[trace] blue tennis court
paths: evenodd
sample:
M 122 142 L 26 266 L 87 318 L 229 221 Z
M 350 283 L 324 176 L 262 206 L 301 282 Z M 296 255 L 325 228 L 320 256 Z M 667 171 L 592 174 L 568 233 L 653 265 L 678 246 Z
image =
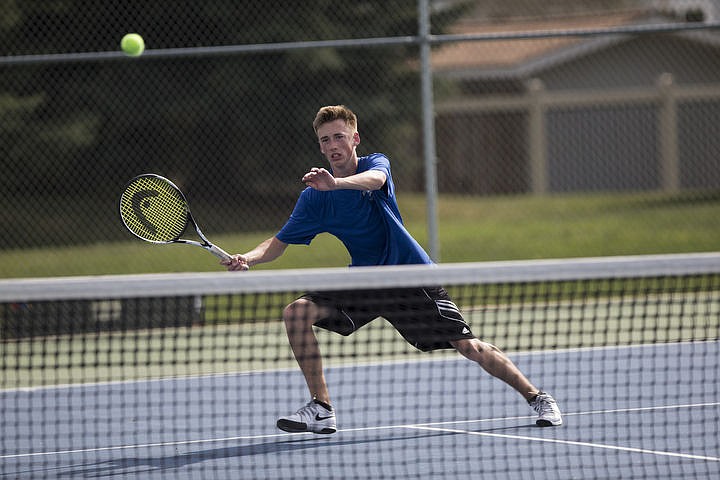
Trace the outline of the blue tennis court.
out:
M 9 478 L 455 478 L 492 473 L 492 478 L 620 478 L 657 477 L 716 478 L 720 472 L 720 403 L 718 397 L 720 341 L 583 349 L 516 354 L 511 357 L 530 378 L 542 378 L 542 387 L 553 393 L 563 410 L 565 425 L 557 428 L 536 428 L 533 414 L 518 395 L 464 359 L 429 359 L 328 368 L 327 376 L 338 415 L 338 431 L 335 435 L 287 434 L 275 429 L 276 417 L 297 410 L 305 400 L 305 386 L 300 372 L 296 369 L 124 382 L 10 390 L 1 392 L 3 434 L 1 475 Z

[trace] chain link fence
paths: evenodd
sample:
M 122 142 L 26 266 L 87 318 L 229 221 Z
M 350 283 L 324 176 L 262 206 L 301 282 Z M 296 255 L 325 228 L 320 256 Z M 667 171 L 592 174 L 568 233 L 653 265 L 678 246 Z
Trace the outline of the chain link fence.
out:
M 720 185 L 720 35 L 717 5 L 700 1 L 549 1 L 540 6 L 530 0 L 495 1 L 411 0 L 340 2 L 325 1 L 99 2 L 61 0 L 50 2 L 4 2 L 0 28 L 0 224 L 0 247 L 3 251 L 129 241 L 116 213 L 118 197 L 125 183 L 136 174 L 155 172 L 173 179 L 185 192 L 206 233 L 276 231 L 286 219 L 302 187 L 298 179 L 310 166 L 323 165 L 310 123 L 320 105 L 347 104 L 360 116 L 361 154 L 382 150 L 393 160 L 393 174 L 399 191 L 419 193 L 434 202 L 432 175 L 440 195 L 492 196 L 604 191 L 692 191 L 704 199 L 716 199 Z M 118 51 L 121 36 L 130 31 L 141 33 L 149 49 L 139 58 L 128 58 Z M 423 146 L 431 113 L 438 171 L 428 170 L 427 149 Z M 433 76 L 432 112 L 423 107 L 422 75 Z M 422 5 L 429 5 L 429 36 L 420 35 Z M 422 46 L 432 46 L 429 71 L 420 60 Z

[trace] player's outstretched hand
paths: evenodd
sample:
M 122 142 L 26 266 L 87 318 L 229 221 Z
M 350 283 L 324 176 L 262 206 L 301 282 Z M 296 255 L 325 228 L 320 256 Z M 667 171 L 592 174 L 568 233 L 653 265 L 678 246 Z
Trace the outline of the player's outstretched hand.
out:
M 303 176 L 302 181 L 305 185 L 320 191 L 328 191 L 336 189 L 336 180 L 330 172 L 324 168 L 319 168 L 313 167 L 310 171 Z

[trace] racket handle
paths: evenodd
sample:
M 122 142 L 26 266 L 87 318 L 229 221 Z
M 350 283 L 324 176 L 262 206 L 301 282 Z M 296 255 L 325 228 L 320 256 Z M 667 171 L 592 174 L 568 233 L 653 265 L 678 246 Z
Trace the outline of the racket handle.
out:
M 222 260 L 227 260 L 231 258 L 231 255 L 226 252 L 222 249 L 221 248 L 214 245 L 211 245 L 207 248 L 209 252 L 210 252 L 217 257 Z

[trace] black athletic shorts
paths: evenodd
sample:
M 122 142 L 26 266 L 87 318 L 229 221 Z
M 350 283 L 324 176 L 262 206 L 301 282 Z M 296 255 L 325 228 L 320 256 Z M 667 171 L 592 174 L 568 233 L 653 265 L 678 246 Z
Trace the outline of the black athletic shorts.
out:
M 317 292 L 307 293 L 301 297 L 321 306 L 333 308 L 333 314 L 316 322 L 318 327 L 344 335 L 349 335 L 378 317 L 382 317 L 392 324 L 408 343 L 422 351 L 453 348 L 448 341 L 475 338 L 457 306 L 452 302 L 447 292 L 441 287 L 382 289 Z

